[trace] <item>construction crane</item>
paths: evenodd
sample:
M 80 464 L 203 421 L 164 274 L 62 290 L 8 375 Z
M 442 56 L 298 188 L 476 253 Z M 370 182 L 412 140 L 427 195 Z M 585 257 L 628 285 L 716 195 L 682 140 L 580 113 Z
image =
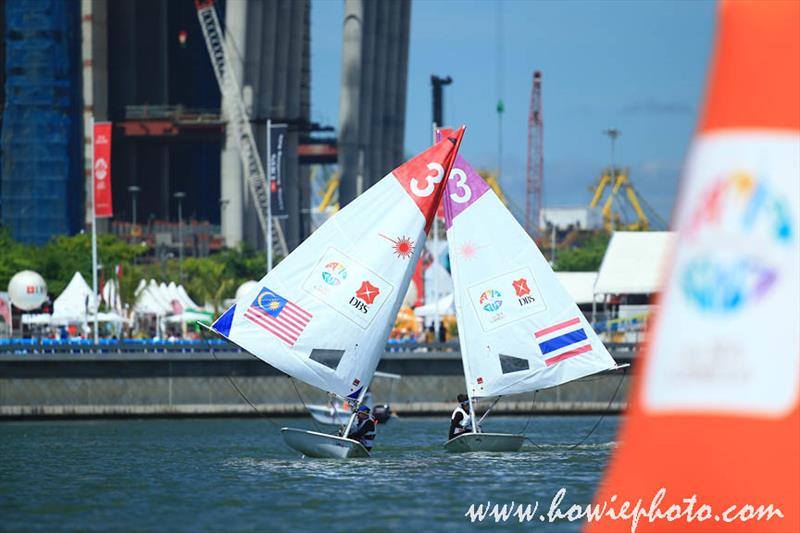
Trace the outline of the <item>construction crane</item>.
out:
M 205 40 L 213 68 L 225 106 L 223 110 L 227 116 L 227 128 L 233 128 L 245 174 L 244 178 L 256 203 L 258 219 L 264 235 L 269 235 L 273 248 L 284 257 L 288 254 L 288 249 L 280 222 L 274 217 L 269 225 L 268 217 L 270 197 L 268 184 L 264 167 L 260 158 L 249 117 L 246 110 L 239 85 L 233 72 L 230 52 L 227 48 L 222 30 L 214 5 L 214 0 L 194 0 L 199 21 Z
M 328 180 L 317 209 L 318 213 L 324 213 L 330 206 L 334 214 L 339 208 L 338 200 L 334 202 L 334 197 L 337 192 L 340 180 L 340 173 L 336 171 Z
M 589 209 L 595 209 L 599 206 L 606 189 L 611 189 L 601 209 L 604 229 L 609 232 L 619 228 L 634 231 L 645 231 L 649 228 L 650 222 L 642 207 L 634 188 L 628 177 L 628 170 L 610 169 L 604 170 L 593 189 L 593 196 L 589 205 Z M 627 204 L 625 200 L 637 216 L 635 221 L 624 223 L 621 209 L 614 210 L 615 202 L 623 207 Z M 619 193 L 624 187 L 625 193 L 624 199 Z
M 541 71 L 534 71 L 529 112 L 528 131 L 528 149 L 525 216 L 525 225 L 528 233 L 535 236 L 538 232 L 542 200 L 543 166 L 543 128 L 541 82 Z

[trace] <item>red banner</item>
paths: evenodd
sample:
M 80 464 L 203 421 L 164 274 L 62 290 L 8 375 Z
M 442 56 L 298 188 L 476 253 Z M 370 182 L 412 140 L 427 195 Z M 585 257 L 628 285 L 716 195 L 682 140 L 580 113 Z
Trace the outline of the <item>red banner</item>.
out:
M 93 152 L 93 165 L 94 199 L 95 216 L 99 218 L 113 217 L 112 204 L 111 181 L 111 132 L 112 124 L 108 122 L 94 123 Z

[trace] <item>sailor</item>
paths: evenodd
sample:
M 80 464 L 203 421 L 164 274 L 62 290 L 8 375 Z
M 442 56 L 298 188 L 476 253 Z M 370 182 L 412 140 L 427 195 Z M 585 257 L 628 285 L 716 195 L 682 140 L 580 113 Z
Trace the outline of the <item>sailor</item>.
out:
M 365 447 L 367 451 L 370 451 L 373 445 L 376 434 L 376 424 L 370 413 L 370 407 L 362 405 L 358 410 L 347 438 L 358 441 Z
M 453 412 L 451 416 L 451 422 L 449 432 L 448 440 L 452 439 L 457 436 L 464 433 L 473 431 L 470 413 L 470 404 L 467 395 L 463 394 L 459 394 L 457 397 L 459 404 Z

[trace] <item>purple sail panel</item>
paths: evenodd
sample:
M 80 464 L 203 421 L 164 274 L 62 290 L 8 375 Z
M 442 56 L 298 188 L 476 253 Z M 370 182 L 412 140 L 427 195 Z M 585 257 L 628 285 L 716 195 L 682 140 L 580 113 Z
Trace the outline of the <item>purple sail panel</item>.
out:
M 483 195 L 490 188 L 480 175 L 458 154 L 448 180 L 443 198 L 445 213 L 445 220 L 446 230 L 451 227 L 454 219 Z

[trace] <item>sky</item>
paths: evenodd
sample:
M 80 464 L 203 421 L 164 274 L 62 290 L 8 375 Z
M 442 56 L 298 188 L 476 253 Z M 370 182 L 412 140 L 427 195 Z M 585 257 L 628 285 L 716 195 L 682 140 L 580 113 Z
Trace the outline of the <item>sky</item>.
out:
M 529 105 L 533 70 L 542 71 L 544 169 L 543 206 L 586 206 L 591 198 L 590 189 L 611 159 L 610 140 L 602 132 L 611 127 L 622 131 L 616 145 L 616 165 L 630 168 L 629 179 L 662 219 L 669 219 L 686 150 L 693 134 L 704 91 L 706 74 L 714 36 L 715 10 L 714 2 L 658 1 L 504 1 L 412 0 L 405 147 L 409 155 L 425 150 L 430 141 L 431 105 L 430 74 L 453 77 L 453 83 L 444 89 L 444 123 L 468 126 L 460 152 L 475 168 L 498 168 L 498 119 L 495 107 L 499 96 L 504 101 L 501 187 L 515 205 L 524 207 Z M 338 126 L 343 0 L 311 0 L 312 121 Z

